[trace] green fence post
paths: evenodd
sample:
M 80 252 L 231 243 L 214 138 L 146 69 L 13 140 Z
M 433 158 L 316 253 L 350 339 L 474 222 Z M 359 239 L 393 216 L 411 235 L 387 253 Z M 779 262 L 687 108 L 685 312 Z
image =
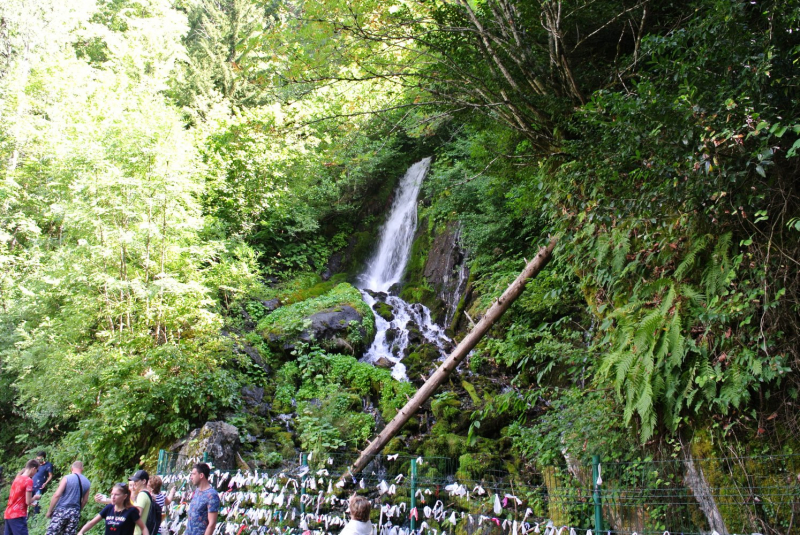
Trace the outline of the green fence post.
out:
M 600 477 L 600 456 L 594 455 L 592 458 L 592 466 L 593 464 L 592 473 L 593 492 L 594 504 L 594 516 L 595 534 L 598 535 L 602 532 L 602 505 L 600 484 L 598 484 L 598 480 Z
M 208 461 L 208 452 L 206 451 L 207 452 L 203 452 L 203 461 L 201 462 L 207 463 Z
M 415 496 L 417 488 L 417 463 L 416 459 L 411 459 L 411 484 L 410 509 L 412 513 L 416 505 L 416 496 Z M 410 528 L 412 531 L 416 529 L 416 520 L 414 516 L 410 516 Z
M 307 477 L 307 473 L 302 476 L 301 481 L 301 499 L 300 504 L 301 514 L 305 514 L 305 504 L 304 500 L 306 483 Z M 308 467 L 308 461 L 307 454 L 303 453 L 301 455 L 301 463 L 303 467 Z
M 161 449 L 159 451 L 157 467 L 157 472 L 155 472 L 159 475 L 163 475 L 163 465 L 164 451 L 165 450 Z

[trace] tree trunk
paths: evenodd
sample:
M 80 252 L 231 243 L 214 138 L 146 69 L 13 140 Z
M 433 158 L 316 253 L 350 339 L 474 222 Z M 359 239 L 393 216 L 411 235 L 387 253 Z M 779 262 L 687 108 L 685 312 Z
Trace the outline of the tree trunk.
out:
M 705 477 L 702 468 L 695 464 L 690 445 L 680 442 L 683 450 L 685 473 L 685 483 L 691 490 L 708 522 L 710 529 L 720 535 L 728 535 L 724 521 L 715 501 L 712 490 Z
M 399 431 L 403 426 L 433 394 L 456 367 L 468 354 L 523 291 L 528 280 L 536 275 L 550 260 L 557 239 L 552 238 L 546 247 L 542 247 L 534 258 L 529 262 L 521 273 L 502 295 L 487 311 L 483 317 L 416 393 L 361 454 L 349 470 L 350 475 L 358 474 L 385 446 Z

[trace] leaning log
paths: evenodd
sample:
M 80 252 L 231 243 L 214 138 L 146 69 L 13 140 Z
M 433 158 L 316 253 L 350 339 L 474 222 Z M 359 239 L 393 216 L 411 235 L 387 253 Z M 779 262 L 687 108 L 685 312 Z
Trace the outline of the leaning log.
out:
M 541 248 L 516 279 L 487 311 L 482 318 L 417 392 L 360 455 L 346 473 L 352 476 L 361 472 L 367 465 L 401 429 L 404 425 L 434 393 L 457 366 L 469 353 L 495 323 L 522 293 L 529 279 L 537 275 L 551 258 L 556 239 L 552 238 L 547 246 Z

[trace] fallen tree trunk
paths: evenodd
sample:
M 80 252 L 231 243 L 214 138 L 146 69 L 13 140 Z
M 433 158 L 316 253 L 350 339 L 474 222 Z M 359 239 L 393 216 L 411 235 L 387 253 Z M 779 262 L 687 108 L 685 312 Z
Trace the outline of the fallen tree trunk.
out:
M 552 238 L 546 247 L 542 247 L 517 278 L 488 310 L 482 318 L 416 393 L 361 454 L 348 471 L 351 476 L 359 473 L 385 446 L 400 430 L 403 426 L 433 394 L 456 367 L 468 354 L 523 291 L 528 280 L 536 275 L 550 260 L 557 239 Z

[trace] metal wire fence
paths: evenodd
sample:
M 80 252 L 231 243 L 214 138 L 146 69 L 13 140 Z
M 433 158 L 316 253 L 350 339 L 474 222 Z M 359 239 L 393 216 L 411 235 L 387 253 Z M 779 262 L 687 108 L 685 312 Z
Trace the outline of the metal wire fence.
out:
M 467 515 L 499 516 L 509 521 L 532 521 L 583 530 L 624 535 L 675 534 L 696 535 L 713 533 L 779 535 L 800 534 L 800 455 L 701 459 L 645 460 L 630 462 L 596 462 L 547 467 L 522 473 L 488 467 L 476 475 L 474 467 L 467 478 L 457 459 L 445 457 L 420 458 L 406 455 L 379 455 L 357 477 L 345 476 L 350 486 L 368 491 L 388 482 L 394 486 L 392 496 L 380 495 L 381 502 L 405 503 L 409 510 L 440 499 L 448 508 Z M 336 454 L 304 455 L 279 469 L 258 471 L 262 474 L 324 473 L 332 479 L 341 478 L 356 455 Z M 159 460 L 159 474 L 186 470 L 179 464 L 186 461 L 165 453 Z M 493 507 L 495 498 L 503 500 L 503 514 L 497 515 Z

